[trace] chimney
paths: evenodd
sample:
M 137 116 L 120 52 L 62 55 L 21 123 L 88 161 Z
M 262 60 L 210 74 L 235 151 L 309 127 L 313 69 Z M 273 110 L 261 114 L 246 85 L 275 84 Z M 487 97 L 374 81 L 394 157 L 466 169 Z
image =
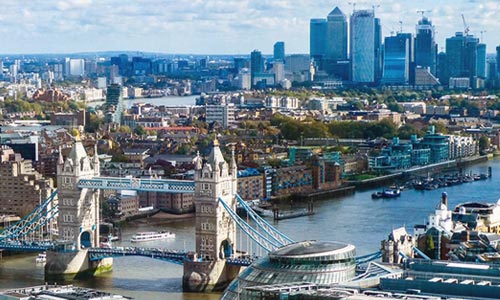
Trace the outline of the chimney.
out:
M 448 209 L 448 203 L 447 194 L 448 193 L 444 192 L 442 194 L 442 204 L 444 204 Z

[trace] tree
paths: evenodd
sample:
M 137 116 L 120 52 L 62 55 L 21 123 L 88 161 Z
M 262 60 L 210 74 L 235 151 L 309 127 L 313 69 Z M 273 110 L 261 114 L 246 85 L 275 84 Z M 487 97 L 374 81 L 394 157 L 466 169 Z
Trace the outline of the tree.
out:
M 134 129 L 134 133 L 141 136 L 146 134 L 146 131 L 144 127 L 140 125 L 138 126 Z
M 486 135 L 485 137 L 484 135 L 480 137 L 478 142 L 479 144 L 479 149 L 480 153 L 484 153 L 488 150 L 490 149 L 490 140 Z

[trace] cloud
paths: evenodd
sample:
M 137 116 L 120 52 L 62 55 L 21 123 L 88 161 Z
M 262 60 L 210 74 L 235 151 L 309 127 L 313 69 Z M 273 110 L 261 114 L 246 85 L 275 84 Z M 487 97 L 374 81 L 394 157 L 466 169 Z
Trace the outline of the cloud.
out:
M 256 47 L 270 54 L 274 41 L 285 40 L 288 52 L 308 53 L 309 40 L 309 19 L 325 17 L 337 4 L 347 16 L 353 9 L 348 0 L 331 1 L 327 0 L 304 1 L 300 0 L 139 0 L 135 1 L 113 0 L 32 0 L 28 2 L 15 0 L 2 0 L 2 13 L 0 17 L 0 31 L 3 37 L 0 52 L 73 52 L 93 50 L 130 50 L 197 53 L 209 52 L 226 53 L 248 53 Z M 425 14 L 430 17 L 436 27 L 438 41 L 442 47 L 446 38 L 463 29 L 461 14 L 463 13 L 472 32 L 479 36 L 481 30 L 491 50 L 500 29 L 500 6 L 496 0 L 475 1 L 467 0 L 434 0 L 406 1 L 384 0 L 357 0 L 355 9 L 372 9 L 375 4 L 377 18 L 381 18 L 384 35 L 399 30 L 401 23 L 405 32 L 415 32 L 415 25 L 420 16 L 417 10 L 431 10 Z

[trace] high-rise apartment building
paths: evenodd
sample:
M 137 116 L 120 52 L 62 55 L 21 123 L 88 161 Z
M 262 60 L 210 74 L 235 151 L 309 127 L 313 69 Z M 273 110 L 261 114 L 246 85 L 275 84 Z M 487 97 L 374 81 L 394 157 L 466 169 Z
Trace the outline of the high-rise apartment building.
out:
M 274 61 L 279 61 L 284 62 L 285 58 L 285 44 L 283 41 L 279 41 L 274 44 L 273 55 Z
M 415 50 L 415 64 L 420 67 L 429 68 L 431 73 L 436 76 L 436 66 L 437 52 L 435 38 L 435 28 L 432 23 L 427 17 L 423 17 L 418 23 L 416 27 Z
M 395 36 L 386 37 L 384 45 L 384 58 L 382 82 L 383 84 L 392 85 L 405 85 L 409 84 L 410 74 L 410 56 L 411 38 L 411 34 L 400 33 Z
M 350 19 L 350 47 L 352 74 L 352 81 L 355 83 L 374 83 L 376 78 L 375 69 L 376 65 L 375 52 L 375 46 L 376 42 L 375 33 L 375 25 L 374 10 L 358 10 L 353 12 Z

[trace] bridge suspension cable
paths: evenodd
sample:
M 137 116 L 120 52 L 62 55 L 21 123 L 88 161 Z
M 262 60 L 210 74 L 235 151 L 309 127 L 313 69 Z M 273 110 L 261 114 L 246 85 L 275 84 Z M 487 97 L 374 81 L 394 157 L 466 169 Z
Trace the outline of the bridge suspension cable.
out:
M 238 202 L 250 217 L 257 225 L 262 231 L 267 233 L 270 237 L 282 246 L 296 242 L 294 241 L 282 233 L 272 226 L 256 213 L 237 193 L 236 198 Z
M 33 232 L 45 224 L 52 219 L 57 215 L 57 205 L 55 205 L 47 211 L 47 207 L 52 204 L 54 199 L 57 194 L 57 190 L 54 190 L 52 194 L 41 204 L 36 207 L 35 209 L 22 219 L 14 224 L 6 228 L 0 232 L 0 241 L 9 238 L 17 238 L 21 236 L 24 236 L 29 233 Z
M 271 252 L 276 249 L 282 246 L 275 241 L 271 240 L 255 229 L 246 222 L 233 211 L 225 201 L 221 198 L 219 198 L 219 202 L 223 205 L 224 209 L 228 212 L 231 218 L 235 221 L 239 228 L 255 242 L 261 247 L 265 249 L 266 251 Z

